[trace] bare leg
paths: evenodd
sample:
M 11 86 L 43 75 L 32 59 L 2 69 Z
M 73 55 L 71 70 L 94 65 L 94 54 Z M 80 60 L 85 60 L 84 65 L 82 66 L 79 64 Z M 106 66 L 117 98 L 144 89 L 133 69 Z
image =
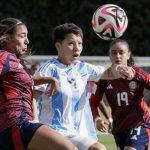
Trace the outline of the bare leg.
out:
M 35 133 L 30 142 L 28 146 L 27 150 L 42 150 L 40 149 L 45 150 L 79 150 L 70 142 L 62 135 L 58 133 L 49 127 L 45 125 L 42 125 Z
M 137 150 L 134 148 L 129 146 L 125 146 L 124 150 Z
M 102 144 L 98 142 L 94 143 L 94 144 L 90 146 L 88 150 L 106 150 L 106 147 Z

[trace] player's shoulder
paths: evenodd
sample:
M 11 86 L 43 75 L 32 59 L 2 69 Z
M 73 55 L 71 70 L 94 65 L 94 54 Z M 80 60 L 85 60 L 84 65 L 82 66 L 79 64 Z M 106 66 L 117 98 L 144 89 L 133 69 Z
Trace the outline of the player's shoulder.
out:
M 53 57 L 51 58 L 42 64 L 41 66 L 43 67 L 47 66 L 46 67 L 50 66 L 54 66 L 60 63 L 59 62 L 55 57 Z
M 12 61 L 18 60 L 17 59 L 16 55 L 4 50 L 0 50 L 0 61 L 3 62 L 10 60 L 9 61 L 11 60 Z
M 59 62 L 57 58 L 55 57 L 53 57 L 49 59 L 46 63 L 54 64 L 58 64 Z
M 143 69 L 134 65 L 130 66 L 134 69 L 137 75 L 148 76 L 150 75 L 150 74 Z
M 79 63 L 78 67 L 80 64 L 81 67 L 79 68 L 83 67 L 81 68 L 86 68 L 87 70 L 97 72 L 102 74 L 102 72 L 103 74 L 106 68 L 104 66 L 92 64 L 87 62 L 82 61 L 78 61 L 78 65 Z
M 6 57 L 10 55 L 11 56 L 15 56 L 15 57 L 17 56 L 9 52 L 4 50 L 0 50 L 0 56 L 1 58 Z

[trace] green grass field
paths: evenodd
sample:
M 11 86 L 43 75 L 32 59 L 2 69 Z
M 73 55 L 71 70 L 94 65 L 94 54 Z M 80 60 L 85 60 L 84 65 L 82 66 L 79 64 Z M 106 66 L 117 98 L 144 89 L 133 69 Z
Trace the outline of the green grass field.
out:
M 107 149 L 108 150 L 116 150 L 117 149 L 115 143 L 113 136 L 109 134 L 110 135 L 104 134 L 105 135 L 101 134 L 103 135 L 98 135 L 99 142 L 103 143 L 106 147 Z
M 106 134 L 102 135 L 98 135 L 99 142 L 103 143 L 106 147 L 107 149 L 108 150 L 117 150 L 113 136 L 109 134 L 110 135 L 104 135 Z M 150 150 L 150 145 L 149 148 L 148 150 Z

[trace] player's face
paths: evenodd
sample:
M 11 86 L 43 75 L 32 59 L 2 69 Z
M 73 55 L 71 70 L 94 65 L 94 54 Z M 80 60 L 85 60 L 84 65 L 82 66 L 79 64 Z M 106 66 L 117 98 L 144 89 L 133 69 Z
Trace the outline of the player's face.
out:
M 56 43 L 56 47 L 58 51 L 58 56 L 61 62 L 62 63 L 66 65 L 70 65 L 74 63 L 79 57 L 81 53 L 83 48 L 82 43 L 82 38 L 79 36 L 72 33 L 68 34 L 67 34 L 65 39 L 63 41 L 59 42 Z
M 110 47 L 109 52 L 109 56 L 112 63 L 113 64 L 120 64 L 127 65 L 127 61 L 130 57 L 131 54 L 130 53 L 128 48 L 126 44 L 121 42 L 119 42 L 114 44 Z
M 8 34 L 6 40 L 5 45 L 8 51 L 10 51 L 18 55 L 22 55 L 27 52 L 27 46 L 29 43 L 28 36 L 27 38 L 28 32 L 28 31 L 25 25 L 18 25 L 17 27 L 16 25 L 15 31 L 12 35 Z

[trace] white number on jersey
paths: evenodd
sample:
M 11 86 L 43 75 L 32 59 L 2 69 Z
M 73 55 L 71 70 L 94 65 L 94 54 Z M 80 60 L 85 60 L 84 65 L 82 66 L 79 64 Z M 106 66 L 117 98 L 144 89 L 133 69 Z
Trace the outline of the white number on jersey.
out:
M 125 102 L 126 105 L 129 105 L 128 100 L 128 96 L 127 92 L 120 92 L 122 93 L 117 93 L 117 98 L 118 106 L 122 106 L 120 105 Z

